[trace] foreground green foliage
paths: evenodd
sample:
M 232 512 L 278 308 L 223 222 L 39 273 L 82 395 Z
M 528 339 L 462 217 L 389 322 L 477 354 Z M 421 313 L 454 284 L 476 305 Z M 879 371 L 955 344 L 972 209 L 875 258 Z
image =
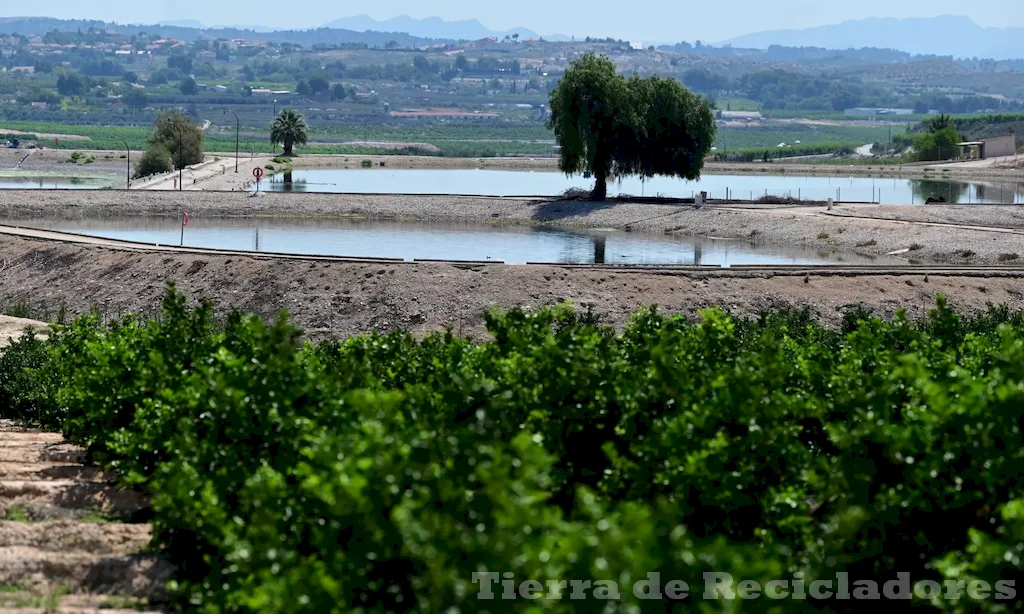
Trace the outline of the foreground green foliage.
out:
M 806 583 L 847 571 L 853 580 L 891 581 L 899 571 L 919 580 L 1020 581 L 1024 531 L 1019 477 L 1024 471 L 1024 317 L 1001 308 L 973 318 L 959 318 L 941 302 L 926 321 L 882 320 L 851 312 L 840 330 L 823 329 L 807 312 L 781 311 L 747 321 L 710 309 L 696 322 L 641 310 L 620 335 L 567 308 L 490 314 L 486 322 L 493 339 L 483 344 L 439 333 L 420 340 L 399 332 L 308 345 L 283 316 L 271 324 L 241 313 L 216 323 L 208 305 L 189 310 L 182 296 L 171 293 L 158 320 L 127 319 L 109 328 L 85 317 L 45 343 L 22 341 L 0 357 L 0 410 L 7 417 L 41 421 L 86 447 L 92 459 L 151 495 L 156 514 L 154 542 L 178 567 L 176 594 L 183 609 L 204 612 L 606 612 L 855 610 L 873 602 L 825 600 L 708 600 L 696 588 L 684 603 L 636 600 L 631 584 L 652 572 L 700 586 L 702 571 L 718 571 L 761 583 L 803 572 Z M 517 579 L 618 581 L 622 599 L 505 600 L 479 601 L 473 572 L 513 572 Z M 962 597 L 899 604 L 922 611 L 1010 611 L 1020 602 Z

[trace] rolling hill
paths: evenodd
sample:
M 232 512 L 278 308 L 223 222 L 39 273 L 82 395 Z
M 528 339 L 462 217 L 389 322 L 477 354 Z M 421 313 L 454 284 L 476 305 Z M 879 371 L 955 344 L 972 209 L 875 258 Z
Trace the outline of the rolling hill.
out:
M 838 24 L 804 29 L 766 31 L 744 35 L 723 42 L 734 47 L 765 49 L 773 45 L 782 45 L 790 47 L 821 47 L 829 49 L 841 49 L 871 47 L 896 49 L 914 54 L 1001 59 L 1024 58 L 1024 28 L 988 28 L 980 26 L 967 17 L 947 16 L 931 18 L 874 18 L 842 22 Z
M 520 27 L 505 31 L 491 30 L 475 19 L 452 21 L 448 21 L 438 17 L 430 17 L 419 19 L 404 15 L 381 21 L 376 20 L 366 15 L 338 19 L 324 25 L 329 28 L 336 28 L 361 32 L 369 31 L 405 33 L 417 37 L 450 40 L 476 40 L 489 37 L 501 39 L 508 35 L 518 34 L 520 38 L 537 38 L 539 34 L 529 29 Z

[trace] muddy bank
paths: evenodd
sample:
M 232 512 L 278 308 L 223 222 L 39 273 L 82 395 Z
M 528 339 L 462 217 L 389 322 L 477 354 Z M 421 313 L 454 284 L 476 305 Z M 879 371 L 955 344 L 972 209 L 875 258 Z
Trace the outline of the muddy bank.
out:
M 861 304 L 889 315 L 902 308 L 917 316 L 925 314 L 939 293 L 948 296 L 954 305 L 965 310 L 983 310 L 989 301 L 1024 308 L 1023 273 L 990 278 L 931 275 L 802 276 L 677 274 L 669 275 L 635 271 L 609 272 L 545 266 L 462 266 L 438 263 L 358 264 L 139 252 L 0 237 L 0 258 L 9 264 L 0 273 L 0 306 L 19 301 L 52 313 L 62 300 L 71 314 L 98 308 L 110 315 L 148 311 L 156 307 L 168 281 L 173 281 L 193 299 L 210 299 L 221 313 L 237 308 L 268 316 L 286 308 L 311 337 L 340 336 L 400 328 L 420 333 L 451 327 L 461 334 L 483 334 L 482 316 L 493 307 L 538 307 L 566 301 L 591 306 L 611 323 L 620 326 L 642 305 L 659 304 L 664 312 L 694 315 L 702 308 L 719 305 L 738 314 L 751 315 L 779 306 L 809 306 L 827 322 L 837 323 L 846 307 Z
M 186 210 L 193 218 L 235 216 L 392 219 L 431 222 L 462 222 L 614 229 L 623 232 L 667 233 L 738 240 L 755 245 L 797 247 L 833 252 L 853 252 L 870 256 L 887 256 L 920 263 L 989 264 L 1024 262 L 1024 214 L 1016 207 L 990 205 L 904 206 L 841 205 L 828 212 L 824 206 L 715 205 L 698 208 L 691 205 L 626 202 L 589 203 L 517 198 L 446 196 L 360 195 L 300 193 L 265 193 L 257 197 L 241 193 L 184 191 L 30 191 L 0 190 L 0 221 L 11 219 L 30 227 L 34 218 L 67 218 L 121 216 L 179 216 Z
M 125 175 L 127 163 L 125 151 L 101 151 L 81 150 L 86 159 L 93 158 L 93 162 L 80 164 L 70 160 L 73 150 L 41 149 L 34 150 L 14 149 L 0 149 L 0 173 L 12 169 L 22 161 L 26 154 L 30 154 L 24 161 L 19 170 L 25 174 L 39 173 L 44 175 L 89 176 L 98 176 L 120 178 Z M 142 152 L 132 152 L 131 161 L 133 166 L 142 156 Z

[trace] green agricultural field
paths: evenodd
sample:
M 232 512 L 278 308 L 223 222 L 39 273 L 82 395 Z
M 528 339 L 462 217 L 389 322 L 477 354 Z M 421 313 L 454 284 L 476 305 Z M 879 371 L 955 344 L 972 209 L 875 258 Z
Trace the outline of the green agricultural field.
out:
M 554 136 L 546 127 L 538 124 L 502 123 L 486 124 L 472 123 L 430 123 L 406 125 L 389 125 L 312 127 L 311 146 L 306 151 L 352 154 L 371 152 L 384 153 L 389 151 L 331 142 L 339 140 L 423 143 L 434 145 L 442 151 L 433 155 L 479 157 L 525 154 L 541 155 L 554 153 Z M 779 143 L 809 145 L 859 145 L 889 140 L 889 126 L 844 126 L 787 123 L 743 128 L 719 128 L 716 144 L 719 152 L 765 148 L 776 149 Z M 125 146 L 118 138 L 126 140 L 133 150 L 143 149 L 151 131 L 150 126 L 117 127 L 72 125 L 38 122 L 1 122 L 0 129 L 16 130 L 31 133 L 65 134 L 87 136 L 89 141 L 62 141 L 59 146 L 63 149 L 97 149 L 120 150 Z M 263 127 L 242 126 L 241 148 L 243 152 L 274 153 Z M 205 137 L 205 150 L 227 152 L 235 150 L 235 131 L 229 127 L 219 126 L 208 130 Z M 902 125 L 891 127 L 894 135 L 906 131 Z M 53 142 L 48 140 L 39 144 L 53 148 Z
M 777 148 L 778 144 L 796 145 L 799 140 L 804 145 L 824 143 L 855 143 L 859 145 L 878 142 L 888 142 L 890 126 L 845 126 L 786 123 L 740 128 L 719 128 L 716 144 L 720 152 L 726 149 Z M 892 126 L 892 134 L 896 135 L 905 131 L 905 126 Z
M 313 126 L 310 147 L 299 150 L 328 154 L 386 153 L 390 150 L 329 142 L 341 140 L 434 144 L 441 152 L 418 152 L 455 157 L 487 157 L 520 154 L 549 154 L 553 152 L 554 141 L 552 133 L 542 126 L 518 125 L 482 125 L 475 123 L 469 124 L 430 124 L 402 126 L 352 126 L 321 128 Z M 89 141 L 63 140 L 58 144 L 61 149 L 87 150 L 91 149 L 120 150 L 125 146 L 119 139 L 124 139 L 134 151 L 143 149 L 152 129 L 148 126 L 128 127 L 88 126 L 38 122 L 5 122 L 0 123 L 0 134 L 6 129 L 27 132 L 22 140 L 36 140 L 36 134 L 62 134 L 86 136 Z M 206 151 L 230 152 L 236 150 L 234 129 L 220 127 L 206 131 L 204 139 Z M 274 153 L 267 134 L 255 127 L 243 127 L 239 147 L 243 152 Z M 46 147 L 55 147 L 53 140 L 45 139 L 39 144 Z M 318 144 L 318 138 L 327 141 Z
M 775 159 L 828 154 L 852 154 L 856 148 L 860 147 L 863 143 L 822 142 L 820 143 L 804 144 L 789 146 L 782 148 L 776 147 L 768 148 L 730 149 L 727 153 L 721 150 L 717 152 L 716 160 L 725 161 L 750 162 Z

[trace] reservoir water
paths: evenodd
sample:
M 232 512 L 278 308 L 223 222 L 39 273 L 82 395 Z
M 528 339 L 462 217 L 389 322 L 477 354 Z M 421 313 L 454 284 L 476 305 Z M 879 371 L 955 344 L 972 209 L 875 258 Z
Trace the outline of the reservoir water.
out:
M 448 223 L 428 223 L 348 219 L 240 218 L 192 218 L 184 232 L 184 246 L 272 252 L 404 259 L 436 259 L 517 263 L 535 262 L 566 263 L 661 264 L 725 266 L 752 264 L 906 264 L 899 259 L 751 245 L 747 240 L 724 240 L 615 231 L 552 229 L 554 228 Z M 78 220 L 6 220 L 9 224 L 141 242 L 178 246 L 182 236 L 181 218 L 157 217 L 116 217 Z
M 98 189 L 112 186 L 114 179 L 99 176 L 93 177 L 73 177 L 54 175 L 18 175 L 0 175 L 0 189 Z M 120 177 L 120 186 L 124 188 L 124 178 Z
M 923 204 L 930 198 L 943 197 L 948 203 L 1024 203 L 1024 182 L 1003 183 L 856 177 L 782 176 L 736 174 L 732 175 L 705 175 L 696 183 L 662 176 L 643 181 L 635 177 L 609 183 L 609 195 L 658 196 L 687 198 L 700 191 L 708 192 L 710 198 L 725 198 L 727 189 L 735 199 L 755 199 L 766 194 L 818 200 L 833 198 L 846 202 L 878 202 L 884 204 Z M 361 169 L 308 169 L 275 174 L 261 183 L 261 190 L 296 192 L 437 194 L 461 194 L 499 196 L 553 196 L 571 188 L 591 189 L 594 181 L 579 175 L 568 177 L 558 172 L 530 171 L 428 169 Z

